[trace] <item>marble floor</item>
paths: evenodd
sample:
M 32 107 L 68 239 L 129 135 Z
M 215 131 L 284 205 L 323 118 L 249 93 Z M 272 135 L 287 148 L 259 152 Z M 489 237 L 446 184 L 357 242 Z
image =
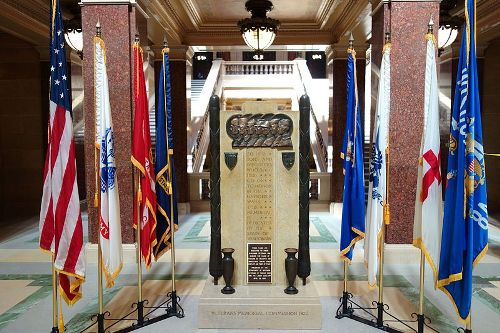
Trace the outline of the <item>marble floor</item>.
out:
M 37 218 L 18 222 L 21 227 L 8 229 L 0 238 L 0 332 L 50 332 L 52 309 L 51 296 L 50 256 L 38 250 Z M 144 328 L 137 332 L 201 332 L 205 333 L 230 332 L 234 330 L 197 330 L 197 311 L 198 301 L 208 275 L 209 237 L 209 213 L 197 213 L 184 216 L 180 219 L 180 229 L 177 234 L 177 290 L 186 315 L 183 319 L 169 319 Z M 377 330 L 347 319 L 338 320 L 334 318 L 343 286 L 343 267 L 339 257 L 338 245 L 340 222 L 339 215 L 325 212 L 312 212 L 310 233 L 312 269 L 311 279 L 321 297 L 322 309 L 322 329 L 309 332 L 379 332 Z M 388 245 L 386 255 L 384 300 L 390 307 L 390 312 L 399 318 L 407 319 L 418 309 L 419 252 L 411 246 Z M 474 332 L 499 332 L 500 322 L 500 229 L 490 225 L 490 250 L 474 272 L 474 287 L 472 315 Z M 89 325 L 89 318 L 97 309 L 96 278 L 97 274 L 95 261 L 90 250 L 87 260 L 87 276 L 83 291 L 83 299 L 70 308 L 64 306 L 63 311 L 67 332 L 79 332 Z M 137 282 L 136 267 L 131 256 L 125 253 L 126 264 L 114 287 L 104 291 L 105 308 L 116 318 L 128 313 L 137 295 Z M 430 267 L 426 267 L 425 312 L 431 318 L 433 327 L 440 332 L 455 332 L 459 324 L 449 301 L 443 293 L 432 288 Z M 171 286 L 169 255 L 165 256 L 144 274 L 144 295 L 152 305 L 164 301 Z M 367 306 L 377 298 L 377 290 L 369 290 L 366 281 L 366 272 L 362 259 L 362 246 L 357 247 L 353 263 L 350 267 L 349 290 L 355 297 L 357 302 Z M 95 325 L 85 332 L 96 332 Z M 411 331 L 402 327 L 397 327 L 404 331 Z M 249 329 L 240 332 L 255 332 Z M 266 332 L 288 332 L 283 330 Z M 108 331 L 121 327 L 117 325 Z

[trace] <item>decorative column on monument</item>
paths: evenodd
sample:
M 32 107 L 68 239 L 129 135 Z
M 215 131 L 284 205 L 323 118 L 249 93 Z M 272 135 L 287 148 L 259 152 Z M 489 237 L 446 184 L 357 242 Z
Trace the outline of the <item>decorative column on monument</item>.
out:
M 94 71 L 92 43 L 96 24 L 99 19 L 102 30 L 102 38 L 106 41 L 107 49 L 107 66 L 109 85 L 109 91 L 112 116 L 115 122 L 114 136 L 115 144 L 115 155 L 119 188 L 122 235 L 123 243 L 133 243 L 134 237 L 132 217 L 133 213 L 133 178 L 132 165 L 130 161 L 133 105 L 132 98 L 133 83 L 132 62 L 132 45 L 136 31 L 136 10 L 131 0 L 114 0 L 111 4 L 105 1 L 81 0 L 84 53 L 83 67 L 84 91 L 85 144 L 86 186 L 89 218 L 88 223 L 90 241 L 95 243 L 97 239 L 97 211 L 93 206 L 93 200 L 96 188 L 94 164 L 95 152 L 95 131 L 94 88 Z
M 173 126 L 174 158 L 177 186 L 178 204 L 179 214 L 184 214 L 189 212 L 189 188 L 187 168 L 187 122 L 188 118 L 187 101 L 187 88 L 186 84 L 187 80 L 187 54 L 188 48 L 184 46 L 169 45 L 171 85 L 172 115 Z M 158 82 L 162 63 L 161 58 L 161 47 L 151 47 L 154 51 L 156 59 L 155 64 L 155 81 Z
M 390 32 L 392 44 L 391 53 L 391 98 L 389 131 L 390 139 L 390 175 L 391 181 L 389 192 L 391 207 L 391 224 L 387 227 L 386 243 L 412 243 L 414 212 L 414 205 L 416 194 L 417 164 L 423 125 L 424 81 L 426 42 L 424 38 L 431 15 L 437 27 L 438 23 L 440 0 L 416 1 L 393 0 L 389 1 L 384 0 L 372 2 L 372 59 L 375 66 L 380 66 L 385 32 Z
M 331 195 L 330 202 L 337 203 L 342 203 L 343 183 L 343 169 L 341 157 L 341 151 L 346 120 L 347 102 L 347 84 L 346 80 L 347 74 L 347 52 L 348 44 L 347 39 L 343 44 L 342 42 L 331 46 L 327 52 L 327 68 L 332 94 L 330 104 L 329 135 L 333 150 L 332 156 Z M 356 71 L 358 86 L 360 107 L 363 128 L 364 100 L 365 74 L 366 65 L 365 61 L 367 46 L 364 40 L 355 41 L 356 61 Z

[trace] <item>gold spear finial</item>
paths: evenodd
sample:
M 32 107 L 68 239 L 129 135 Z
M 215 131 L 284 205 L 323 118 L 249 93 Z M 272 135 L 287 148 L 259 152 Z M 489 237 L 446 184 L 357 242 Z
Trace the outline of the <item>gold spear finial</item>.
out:
M 101 37 L 101 26 L 99 18 L 96 25 L 96 35 L 97 37 Z

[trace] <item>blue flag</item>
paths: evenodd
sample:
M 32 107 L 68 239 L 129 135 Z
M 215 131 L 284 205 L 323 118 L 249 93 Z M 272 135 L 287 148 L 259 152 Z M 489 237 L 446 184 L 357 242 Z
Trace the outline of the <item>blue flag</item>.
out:
M 468 319 L 470 313 L 472 297 L 472 269 L 486 252 L 488 245 L 488 220 L 486 183 L 479 95 L 475 43 L 475 0 L 466 0 L 466 21 L 462 40 L 450 130 L 450 143 L 448 161 L 447 179 L 438 282 L 438 287 L 448 295 L 454 304 L 460 318 L 464 321 Z
M 172 226 L 176 231 L 178 223 L 176 181 L 173 154 L 173 138 L 172 125 L 171 92 L 168 48 L 162 51 L 163 57 L 162 67 L 160 73 L 156 119 L 156 157 L 155 164 L 156 184 L 157 206 L 157 220 L 156 233 L 157 243 L 154 250 L 155 259 L 157 260 L 166 252 L 171 248 L 171 244 Z
M 341 155 L 343 159 L 344 179 L 342 218 L 340 248 L 340 254 L 343 259 L 349 262 L 352 260 L 352 256 L 355 243 L 363 238 L 365 234 L 365 200 L 363 158 L 362 133 L 361 129 L 356 76 L 356 62 L 355 51 L 349 47 L 348 52 L 347 85 L 347 114 L 346 125 Z

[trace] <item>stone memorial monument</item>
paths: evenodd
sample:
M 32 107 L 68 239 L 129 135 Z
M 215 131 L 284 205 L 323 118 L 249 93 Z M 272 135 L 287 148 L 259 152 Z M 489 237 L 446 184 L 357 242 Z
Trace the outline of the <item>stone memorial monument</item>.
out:
M 213 96 L 210 104 L 211 204 L 211 244 L 209 270 L 211 276 L 204 287 L 199 306 L 199 328 L 321 329 L 321 304 L 314 285 L 310 281 L 309 228 L 309 160 L 310 148 L 309 127 L 310 105 L 308 96 L 301 96 L 300 111 L 278 111 L 277 103 L 260 101 L 243 103 L 241 111 L 221 111 L 219 97 Z

